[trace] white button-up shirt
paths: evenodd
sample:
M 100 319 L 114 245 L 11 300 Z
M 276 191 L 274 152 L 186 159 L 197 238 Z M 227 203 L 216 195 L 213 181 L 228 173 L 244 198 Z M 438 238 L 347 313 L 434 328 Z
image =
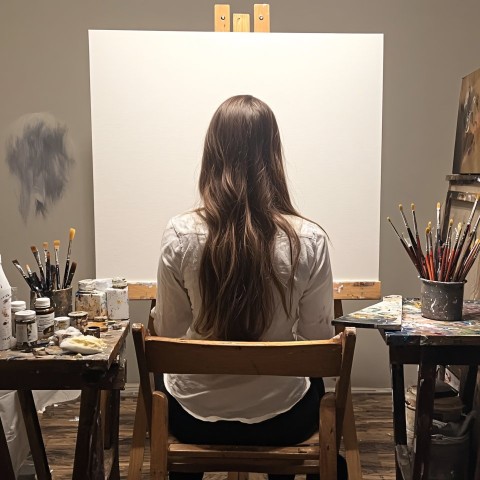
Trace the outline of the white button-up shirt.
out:
M 304 396 L 310 385 L 309 378 L 262 376 L 165 374 L 165 387 L 192 416 L 206 421 L 231 420 L 254 423 L 268 419 L 288 410 Z M 208 231 L 206 224 L 196 212 L 189 212 L 170 219 L 163 236 L 158 271 L 158 290 L 156 307 L 153 311 L 155 331 L 160 336 L 179 338 L 201 339 L 192 326 L 199 313 L 201 302 L 199 286 L 199 274 L 200 262 Z M 287 315 L 283 308 L 278 291 L 273 287 L 274 302 L 276 306 L 272 322 L 260 341 L 290 341 L 296 339 L 327 339 L 333 336 L 331 321 L 333 317 L 333 291 L 332 276 L 326 236 L 322 229 L 315 224 L 298 217 L 290 216 L 289 220 L 299 236 L 300 244 L 299 264 L 295 273 L 292 307 L 293 315 Z M 278 231 L 276 238 L 274 266 L 283 284 L 287 285 L 291 273 L 290 248 L 288 237 L 283 231 Z

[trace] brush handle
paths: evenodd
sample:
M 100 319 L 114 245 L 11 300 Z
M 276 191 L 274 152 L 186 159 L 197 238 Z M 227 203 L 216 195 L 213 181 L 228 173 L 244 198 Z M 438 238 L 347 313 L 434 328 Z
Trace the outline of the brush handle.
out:
M 55 276 L 56 290 L 60 290 L 60 269 L 58 263 L 57 263 L 55 267 Z M 52 283 L 53 285 L 53 280 Z
M 46 289 L 47 291 L 51 290 L 51 272 L 50 255 L 51 254 L 47 253 L 46 268 Z
M 68 274 L 68 277 L 64 288 L 69 288 L 71 285 L 76 269 L 76 262 L 72 262 L 72 265 Z
M 68 255 L 66 260 L 65 267 L 62 289 L 63 287 L 63 289 L 67 288 L 67 283 L 69 270 L 70 260 L 69 256 Z

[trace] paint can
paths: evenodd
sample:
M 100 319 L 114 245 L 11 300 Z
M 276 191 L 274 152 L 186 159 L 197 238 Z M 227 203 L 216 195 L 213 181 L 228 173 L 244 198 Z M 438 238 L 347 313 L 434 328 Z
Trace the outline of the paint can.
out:
M 70 317 L 66 316 L 58 316 L 60 317 L 55 317 L 54 322 L 54 328 L 55 332 L 59 330 L 66 330 L 70 325 Z
M 94 316 L 103 316 L 107 315 L 107 306 L 106 293 L 96 289 L 96 281 L 92 279 L 87 279 L 78 281 L 78 290 L 75 296 L 75 309 L 78 311 L 87 311 L 89 320 L 93 320 Z
M 100 338 L 100 327 L 96 326 L 88 326 L 85 331 L 85 335 L 91 335 L 95 337 Z
M 421 278 L 421 312 L 422 316 L 429 319 L 447 321 L 458 321 L 462 320 L 462 313 L 465 282 L 445 282 L 433 281 Z
M 125 320 L 129 319 L 129 309 L 128 288 L 128 284 L 125 278 L 118 277 L 112 279 L 112 287 L 106 289 L 107 297 L 107 306 L 108 318 L 114 320 Z
M 82 334 L 85 330 L 87 326 L 88 320 L 88 312 L 84 311 L 74 311 L 67 314 L 70 319 L 70 326 L 72 326 L 76 328 L 82 332 Z

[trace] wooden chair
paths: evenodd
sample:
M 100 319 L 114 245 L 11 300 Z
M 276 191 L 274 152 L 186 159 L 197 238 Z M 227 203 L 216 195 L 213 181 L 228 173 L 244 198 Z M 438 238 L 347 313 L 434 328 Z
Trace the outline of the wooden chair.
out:
M 217 342 L 166 338 L 146 335 L 145 327 L 141 324 L 134 324 L 132 329 L 140 376 L 140 381 L 150 434 L 151 452 L 150 470 L 152 479 L 166 479 L 168 471 L 190 472 L 195 471 L 224 471 L 278 473 L 319 473 L 322 480 L 333 480 L 337 478 L 337 459 L 343 427 L 356 335 L 355 328 L 347 328 L 342 334 L 329 340 L 293 342 Z M 236 446 L 183 444 L 168 433 L 168 400 L 162 392 L 152 391 L 150 373 L 230 374 L 326 377 L 337 377 L 335 392 L 325 394 L 321 401 L 319 431 L 303 444 L 282 447 Z

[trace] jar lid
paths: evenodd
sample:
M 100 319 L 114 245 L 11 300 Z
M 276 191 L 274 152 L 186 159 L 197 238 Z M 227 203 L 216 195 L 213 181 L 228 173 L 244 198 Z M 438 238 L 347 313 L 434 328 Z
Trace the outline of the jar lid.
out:
M 78 283 L 78 289 L 81 291 L 91 291 L 95 290 L 95 280 L 91 279 L 83 279 L 85 280 L 80 280 Z
M 94 316 L 94 322 L 104 322 L 106 323 L 108 319 L 108 317 L 106 316 Z
M 35 307 L 38 308 L 43 308 L 50 307 L 50 298 L 46 297 L 40 297 L 35 300 Z
M 25 310 L 26 308 L 26 302 L 21 300 L 16 300 L 18 301 L 12 301 L 11 304 L 11 310 L 15 312 L 18 311 Z
M 88 317 L 88 312 L 84 311 L 73 311 L 68 313 L 68 317 L 70 318 L 85 317 L 85 316 Z
M 123 288 L 127 287 L 127 282 L 125 278 L 121 277 L 115 277 L 113 278 L 112 279 L 112 287 L 115 288 Z
M 25 321 L 27 320 L 31 320 L 35 319 L 36 315 L 36 312 L 32 310 L 24 310 L 16 312 L 15 313 L 15 320 Z
M 66 321 L 64 320 L 70 321 L 70 317 L 66 316 L 59 316 L 54 318 L 56 319 L 54 320 L 59 321 Z
M 104 291 L 108 288 L 112 286 L 112 279 L 106 278 L 102 279 L 95 279 L 95 289 L 100 291 Z

